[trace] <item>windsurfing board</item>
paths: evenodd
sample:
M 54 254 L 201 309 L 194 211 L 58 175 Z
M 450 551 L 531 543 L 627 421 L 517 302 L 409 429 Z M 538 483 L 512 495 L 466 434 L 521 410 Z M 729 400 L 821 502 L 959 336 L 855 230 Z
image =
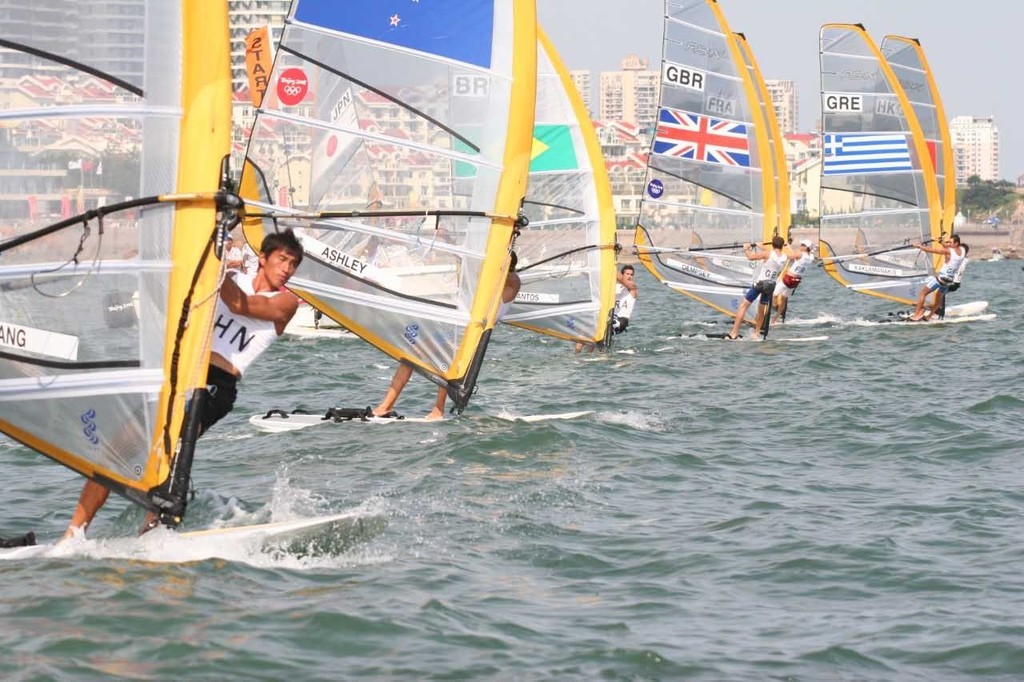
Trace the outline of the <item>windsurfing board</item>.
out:
M 298 326 L 286 328 L 286 334 L 296 337 L 303 338 L 323 338 L 341 340 L 356 339 L 360 338 L 355 334 L 345 329 L 332 327 L 315 327 Z
M 878 319 L 873 321 L 877 324 L 891 324 L 907 326 L 924 326 L 954 324 L 993 320 L 998 316 L 994 313 L 988 313 L 956 316 L 950 317 L 947 311 L 947 315 L 944 319 L 912 320 L 901 317 L 895 317 Z
M 269 433 L 278 433 L 297 430 L 324 424 L 358 423 L 377 424 L 404 423 L 438 423 L 446 420 L 421 417 L 385 418 L 375 417 L 365 420 L 357 419 L 336 421 L 319 414 L 292 414 L 282 415 L 275 412 L 274 414 L 257 414 L 250 417 L 249 423 L 260 430 Z M 592 414 L 594 410 L 585 410 L 561 413 L 520 415 L 499 414 L 499 418 L 509 421 L 536 422 L 551 420 L 560 420 L 573 419 Z
M 359 523 L 367 515 L 351 511 L 342 513 L 284 521 L 181 532 L 176 534 L 177 538 L 189 542 L 224 539 L 239 542 L 253 541 L 263 545 L 271 541 L 277 543 L 295 543 L 318 537 L 328 537 L 339 534 Z M 0 560 L 26 559 L 45 555 L 56 547 L 58 543 L 45 543 L 35 545 L 12 548 L 0 549 Z
M 254 415 L 249 418 L 249 423 L 260 430 L 269 433 L 277 433 L 297 430 L 323 424 L 355 423 L 378 424 L 440 422 L 444 419 L 428 419 L 424 417 L 412 417 L 392 418 L 373 417 L 366 419 L 335 420 L 331 418 L 325 418 L 324 414 L 310 414 L 294 413 L 283 415 L 277 413 L 269 415 L 263 413 Z
M 700 333 L 696 334 L 685 334 L 677 336 L 667 337 L 671 340 L 686 339 L 709 340 L 746 341 L 750 341 L 750 337 L 741 336 L 735 339 L 730 339 L 727 333 Z M 829 335 L 815 335 L 817 336 L 795 337 L 781 337 L 770 336 L 766 339 L 759 340 L 771 343 L 778 342 L 785 342 L 789 343 L 798 342 L 813 342 L 828 341 Z
M 187 541 L 204 539 L 259 540 L 280 540 L 289 541 L 300 540 L 311 536 L 330 535 L 339 533 L 357 523 L 363 515 L 357 512 L 349 512 L 284 521 L 182 532 L 178 533 L 178 537 Z

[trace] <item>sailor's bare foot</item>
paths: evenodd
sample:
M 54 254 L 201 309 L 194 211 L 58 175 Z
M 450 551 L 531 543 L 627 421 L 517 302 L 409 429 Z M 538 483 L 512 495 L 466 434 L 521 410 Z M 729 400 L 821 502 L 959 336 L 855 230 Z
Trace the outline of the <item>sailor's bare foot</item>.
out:
M 440 410 L 434 409 L 424 418 L 428 421 L 443 420 L 444 416 Z

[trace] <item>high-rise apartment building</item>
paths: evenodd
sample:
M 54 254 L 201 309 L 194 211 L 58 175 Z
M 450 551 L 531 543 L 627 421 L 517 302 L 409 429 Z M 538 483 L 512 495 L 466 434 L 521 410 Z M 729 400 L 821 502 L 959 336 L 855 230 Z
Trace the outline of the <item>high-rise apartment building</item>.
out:
M 784 80 L 766 79 L 766 84 L 776 116 L 783 134 L 792 134 L 797 132 L 798 120 L 798 100 L 796 83 L 791 80 Z
M 643 129 L 655 127 L 660 84 L 660 72 L 648 69 L 648 59 L 642 59 L 633 54 L 621 61 L 621 70 L 612 72 L 601 72 L 599 91 L 599 115 L 602 120 L 616 120 L 634 124 Z
M 971 176 L 977 175 L 983 180 L 996 180 L 1000 179 L 999 166 L 999 134 L 993 116 L 957 116 L 950 121 L 950 132 L 958 185 L 964 185 Z
M 593 109 L 591 107 L 591 89 L 592 83 L 590 70 L 575 70 L 570 72 L 571 79 L 581 97 L 590 117 L 594 117 Z
M 0 25 L 4 39 L 14 43 L 24 43 L 88 65 L 101 71 L 141 87 L 143 83 L 143 56 L 145 0 L 79 0 L 75 2 L 49 2 L 27 3 L 22 0 L 0 0 Z M 38 76 L 48 69 L 39 67 L 38 57 L 1 47 L 5 52 L 0 78 L 17 78 L 30 74 Z M 82 40 L 69 45 L 65 39 L 69 28 L 83 36 Z M 54 63 L 50 70 L 60 74 L 68 69 Z

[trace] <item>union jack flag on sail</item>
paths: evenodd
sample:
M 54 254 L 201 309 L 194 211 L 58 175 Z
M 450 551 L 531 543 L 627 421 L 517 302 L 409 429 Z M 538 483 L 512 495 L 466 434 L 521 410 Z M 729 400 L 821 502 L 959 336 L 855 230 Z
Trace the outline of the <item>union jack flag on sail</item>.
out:
M 731 166 L 750 167 L 750 151 L 747 131 L 748 127 L 745 123 L 695 114 L 668 108 L 661 108 L 652 152 L 657 154 Z

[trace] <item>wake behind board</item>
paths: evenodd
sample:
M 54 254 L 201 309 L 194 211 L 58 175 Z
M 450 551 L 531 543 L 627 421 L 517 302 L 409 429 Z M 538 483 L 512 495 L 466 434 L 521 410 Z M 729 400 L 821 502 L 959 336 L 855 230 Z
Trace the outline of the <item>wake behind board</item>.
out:
M 582 411 L 548 414 L 520 415 L 515 415 L 504 413 L 498 415 L 499 418 L 509 421 L 536 422 L 552 420 L 564 420 L 573 419 L 588 415 L 593 414 L 594 410 L 584 410 Z

